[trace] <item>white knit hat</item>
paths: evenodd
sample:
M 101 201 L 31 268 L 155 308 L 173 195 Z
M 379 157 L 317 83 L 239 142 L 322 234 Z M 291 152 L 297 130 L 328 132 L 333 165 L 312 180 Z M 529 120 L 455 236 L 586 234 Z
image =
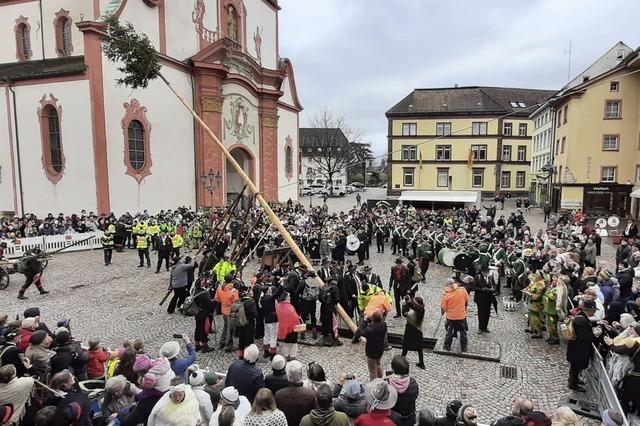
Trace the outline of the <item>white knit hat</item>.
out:
M 200 370 L 196 370 L 191 373 L 189 377 L 189 383 L 193 386 L 200 386 L 204 384 L 205 379 L 204 372 Z
M 255 344 L 251 344 L 246 348 L 244 350 L 243 357 L 247 362 L 251 363 L 255 363 L 257 360 L 259 355 L 259 351 L 257 346 Z

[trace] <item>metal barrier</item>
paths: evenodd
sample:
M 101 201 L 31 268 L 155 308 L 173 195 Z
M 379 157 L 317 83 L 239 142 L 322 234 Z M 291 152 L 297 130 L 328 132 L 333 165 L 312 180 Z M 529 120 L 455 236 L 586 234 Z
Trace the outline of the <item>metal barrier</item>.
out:
M 619 411 L 623 418 L 623 426 L 629 426 L 629 423 L 623 411 L 617 395 L 608 375 L 602 358 L 598 350 L 594 348 L 594 354 L 590 361 L 589 369 L 584 370 L 589 390 L 590 388 L 589 400 L 584 400 L 569 398 L 567 405 L 577 413 L 595 419 L 601 420 L 601 412 L 606 409 Z
M 65 251 L 80 251 L 96 249 L 101 247 L 100 239 L 103 233 L 100 231 L 95 231 L 97 232 L 47 236 L 26 238 L 11 240 L 4 240 L 7 244 L 4 254 L 7 259 L 20 258 L 28 251 L 37 248 L 45 252 L 50 252 L 62 249 L 68 247 Z

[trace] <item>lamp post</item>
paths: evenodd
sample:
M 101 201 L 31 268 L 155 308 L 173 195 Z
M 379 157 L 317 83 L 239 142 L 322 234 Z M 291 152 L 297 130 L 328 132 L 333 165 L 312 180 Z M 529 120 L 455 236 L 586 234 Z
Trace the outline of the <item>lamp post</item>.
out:
M 202 184 L 205 190 L 205 191 L 209 192 L 211 201 L 211 205 L 213 208 L 213 195 L 216 190 L 220 187 L 222 176 L 219 171 L 215 173 L 211 168 L 208 173 L 202 172 L 199 177 Z
M 546 163 L 540 170 L 543 172 L 547 173 L 547 189 L 546 198 L 545 202 L 550 201 L 548 200 L 553 197 L 551 197 L 553 189 L 553 182 L 554 168 L 553 164 L 549 163 Z

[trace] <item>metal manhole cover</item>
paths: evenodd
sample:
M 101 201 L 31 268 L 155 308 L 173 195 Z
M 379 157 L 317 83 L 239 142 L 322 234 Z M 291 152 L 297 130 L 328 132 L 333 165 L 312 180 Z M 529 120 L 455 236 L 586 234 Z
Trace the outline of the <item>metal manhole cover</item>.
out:
M 506 379 L 516 380 L 517 378 L 517 367 L 511 366 L 507 366 L 503 365 L 502 364 L 501 369 L 500 377 Z

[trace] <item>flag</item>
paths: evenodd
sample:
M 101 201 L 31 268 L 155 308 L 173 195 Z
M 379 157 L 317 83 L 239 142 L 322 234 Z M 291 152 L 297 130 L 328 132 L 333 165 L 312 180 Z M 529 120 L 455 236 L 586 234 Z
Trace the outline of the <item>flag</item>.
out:
M 474 154 L 472 149 L 469 149 L 468 160 L 468 164 L 467 162 L 468 168 L 472 168 L 473 167 L 474 159 Z

